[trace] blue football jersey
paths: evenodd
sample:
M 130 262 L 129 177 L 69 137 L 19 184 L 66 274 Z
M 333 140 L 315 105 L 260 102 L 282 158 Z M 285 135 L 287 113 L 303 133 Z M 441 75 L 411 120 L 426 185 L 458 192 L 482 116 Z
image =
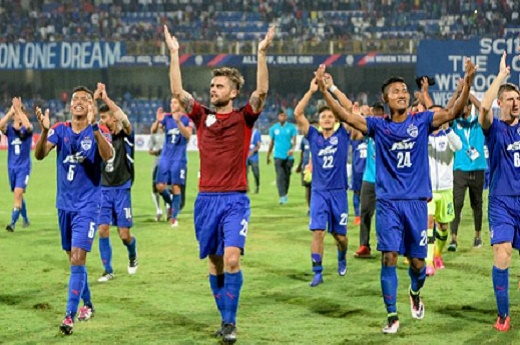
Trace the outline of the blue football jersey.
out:
M 187 162 L 187 155 L 186 153 L 188 141 L 181 133 L 176 123 L 171 114 L 166 114 L 161 122 L 165 133 L 165 139 L 160 160 L 160 164 L 175 161 Z M 180 120 L 184 126 L 189 127 L 189 119 L 186 115 L 181 115 Z
M 399 123 L 393 122 L 388 118 L 367 117 L 367 134 L 374 138 L 376 150 L 376 194 L 378 199 L 429 199 L 432 195 L 432 191 L 429 171 L 428 148 L 428 138 L 430 133 L 437 128 L 432 127 L 433 117 L 433 112 L 427 111 L 408 116 L 405 121 Z
M 82 211 L 97 210 L 100 204 L 101 198 L 101 185 L 102 159 L 99 153 L 96 140 L 91 126 L 88 126 L 79 133 L 73 132 L 70 122 L 59 123 L 53 126 L 48 135 L 48 141 L 55 145 L 57 152 L 57 158 L 56 162 L 57 170 L 57 187 L 56 208 L 71 211 Z
M 339 126 L 337 130 L 328 138 L 324 138 L 323 134 L 314 127 L 310 126 L 306 137 L 309 141 L 310 145 L 312 166 L 312 182 L 311 187 L 313 190 L 344 189 L 348 189 L 347 174 L 347 168 L 348 148 L 350 139 L 349 135 L 343 126 Z
M 489 152 L 489 164 L 490 176 L 489 195 L 496 196 L 516 196 L 520 195 L 520 124 L 510 126 L 502 121 L 495 119 L 490 127 L 484 131 L 487 141 L 487 145 Z
M 8 169 L 26 169 L 31 167 L 31 160 L 30 155 L 33 135 L 32 131 L 28 132 L 26 128 L 22 126 L 18 131 L 11 124 L 7 125 L 6 133 L 8 145 Z
M 367 159 L 367 154 L 368 144 L 367 146 L 368 139 L 364 139 L 362 140 L 352 140 L 350 141 L 352 149 L 352 170 L 356 173 L 363 174 L 364 172 Z

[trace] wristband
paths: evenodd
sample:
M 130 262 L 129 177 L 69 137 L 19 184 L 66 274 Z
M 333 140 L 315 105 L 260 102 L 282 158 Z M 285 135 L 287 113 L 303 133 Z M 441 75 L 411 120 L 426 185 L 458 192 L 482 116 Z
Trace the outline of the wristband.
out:
M 329 92 L 334 93 L 338 88 L 334 85 L 333 85 L 328 88 Z
M 99 131 L 99 126 L 96 122 L 95 124 L 91 125 L 93 131 Z

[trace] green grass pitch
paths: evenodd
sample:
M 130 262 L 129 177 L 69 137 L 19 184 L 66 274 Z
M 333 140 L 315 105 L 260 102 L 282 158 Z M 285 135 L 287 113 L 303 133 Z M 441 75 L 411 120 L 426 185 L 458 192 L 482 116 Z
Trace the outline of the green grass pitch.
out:
M 265 153 L 261 153 L 261 186 L 259 194 L 250 196 L 252 212 L 245 255 L 242 260 L 244 282 L 238 314 L 238 342 L 244 344 L 510 344 L 520 343 L 520 318 L 518 304 L 518 254 L 514 252 L 510 284 L 512 330 L 505 335 L 491 328 L 497 316 L 491 280 L 492 257 L 486 214 L 484 218 L 484 248 L 472 249 L 473 233 L 471 211 L 467 199 L 460 231 L 458 252 L 444 254 L 446 268 L 427 280 L 422 293 L 426 309 L 425 320 L 412 320 L 407 292 L 409 281 L 406 267 L 400 257 L 398 269 L 399 280 L 398 305 L 401 327 L 397 335 L 382 335 L 381 329 L 387 317 L 381 296 L 379 276 L 380 267 L 379 254 L 374 259 L 356 260 L 352 255 L 358 246 L 358 227 L 349 226 L 348 274 L 340 278 L 336 272 L 336 250 L 331 236 L 327 236 L 324 261 L 324 284 L 314 288 L 308 287 L 312 276 L 307 211 L 299 176 L 293 173 L 288 205 L 278 206 L 273 165 L 265 166 Z M 198 259 L 198 249 L 193 230 L 193 203 L 197 189 L 198 154 L 190 152 L 186 207 L 179 217 L 180 227 L 173 229 L 166 222 L 154 222 L 155 211 L 151 199 L 151 169 L 153 158 L 144 152 L 136 153 L 136 178 L 133 190 L 134 233 L 138 241 L 139 269 L 134 277 L 126 273 L 127 253 L 112 227 L 113 261 L 116 278 L 108 283 L 96 283 L 102 272 L 97 241 L 88 257 L 87 264 L 96 315 L 86 323 L 76 322 L 74 334 L 68 338 L 59 334 L 58 327 L 64 315 L 69 269 L 66 256 L 61 249 L 55 206 L 55 152 L 44 161 L 33 161 L 33 169 L 26 196 L 31 226 L 25 230 L 18 226 L 15 233 L 0 230 L 0 344 L 215 344 L 219 342 L 211 335 L 221 322 L 209 288 L 206 262 Z M 5 226 L 10 219 L 13 198 L 8 187 L 6 155 L 4 150 L 0 155 L 0 225 Z

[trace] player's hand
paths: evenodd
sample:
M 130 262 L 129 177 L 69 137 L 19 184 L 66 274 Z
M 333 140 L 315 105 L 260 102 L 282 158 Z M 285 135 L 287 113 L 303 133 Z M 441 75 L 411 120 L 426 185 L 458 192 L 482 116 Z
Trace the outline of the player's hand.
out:
M 263 40 L 259 42 L 258 48 L 258 52 L 265 52 L 272 42 L 273 39 L 275 34 L 275 29 L 276 27 L 274 25 L 269 28 L 267 33 Z
M 320 64 L 318 68 L 315 72 L 315 77 L 318 83 L 318 86 L 321 92 L 327 92 L 327 87 L 326 87 L 324 78 L 325 74 L 325 70 L 326 66 L 324 64 Z
M 269 165 L 271 161 L 270 157 L 268 155 L 267 158 L 266 164 Z
M 467 85 L 471 86 L 475 77 L 478 66 L 474 64 L 473 63 L 470 58 L 466 58 L 465 63 L 465 78 L 464 78 Z
M 156 121 L 160 122 L 161 121 L 164 119 L 164 112 L 162 107 L 160 107 L 157 109 L 156 116 Z
M 424 76 L 423 76 L 421 80 L 421 92 L 424 93 L 428 93 L 429 87 L 428 77 Z
M 499 69 L 499 73 L 505 76 L 509 76 L 510 74 L 510 67 L 506 65 L 506 59 L 507 55 L 506 51 L 504 51 L 500 61 Z
M 97 83 L 97 88 L 94 94 L 94 99 L 99 99 L 105 100 L 109 97 L 108 96 L 106 92 L 106 88 L 105 84 L 101 83 Z M 98 97 L 96 98 L 96 92 Z
M 42 111 L 40 107 L 36 107 L 35 111 L 37 119 L 40 124 L 41 128 L 44 130 L 49 130 L 50 126 L 49 111 L 49 109 L 46 109 L 44 114 Z
M 332 74 L 326 73 L 324 75 L 324 82 L 327 89 L 328 89 L 334 85 L 333 79 L 331 75 Z
M 295 170 L 296 173 L 301 173 L 302 171 L 302 164 L 301 164 L 297 165 L 297 166 Z
M 94 92 L 93 96 L 94 100 L 102 99 L 102 89 L 100 88 L 100 84 L 102 83 L 97 83 L 97 86 L 95 91 Z
M 22 102 L 20 97 L 13 97 L 12 102 L 12 106 L 14 111 L 22 111 Z
M 96 120 L 96 115 L 94 111 L 94 107 L 93 107 L 92 103 L 89 103 L 87 107 L 88 111 L 87 114 L 87 118 L 88 124 L 92 125 L 96 123 L 97 119 Z
M 287 152 L 287 156 L 289 157 L 293 156 L 294 152 L 294 151 L 295 150 L 291 149 Z
M 171 53 L 177 53 L 179 49 L 179 44 L 175 36 L 172 36 L 169 31 L 167 26 L 165 24 L 164 26 L 164 31 L 165 41 Z
M 15 112 L 14 106 L 12 104 L 11 107 L 10 107 L 8 112 L 4 115 L 9 119 L 11 119 Z
M 317 78 L 313 78 L 310 83 L 309 91 L 311 91 L 313 93 L 317 91 L 318 89 L 318 83 L 316 79 Z

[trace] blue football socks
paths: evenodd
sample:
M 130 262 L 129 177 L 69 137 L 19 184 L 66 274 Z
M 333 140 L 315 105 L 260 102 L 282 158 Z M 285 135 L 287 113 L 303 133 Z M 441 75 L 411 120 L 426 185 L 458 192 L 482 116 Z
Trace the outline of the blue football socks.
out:
M 106 238 L 99 238 L 99 247 L 101 259 L 105 270 L 108 273 L 113 273 L 113 269 L 111 265 L 112 259 L 112 249 L 109 236 Z
M 499 316 L 504 317 L 509 316 L 509 298 L 508 294 L 509 290 L 509 269 L 500 269 L 493 265 L 492 271 L 492 275 L 493 287 Z
M 29 222 L 27 214 L 27 210 L 26 203 L 24 198 L 22 198 L 21 213 L 21 215 L 24 221 L 27 223 Z
M 423 286 L 426 279 L 426 267 L 425 265 L 418 271 L 414 270 L 410 265 L 408 272 L 411 279 L 411 288 L 412 292 L 417 293 L 418 293 Z
M 132 240 L 129 244 L 123 243 L 126 247 L 128 252 L 129 259 L 132 259 L 137 257 L 136 248 L 136 238 L 132 236 Z
M 225 310 L 224 317 L 224 323 L 230 323 L 236 326 L 236 318 L 238 307 L 241 288 L 243 283 L 243 279 L 242 272 L 238 271 L 237 273 L 225 273 L 224 288 L 225 292 L 224 299 Z
M 165 203 L 168 203 L 166 204 L 171 205 L 172 203 L 172 197 L 169 191 L 170 190 L 165 189 L 160 193 Z
M 315 275 L 316 274 L 321 274 L 323 270 L 322 261 L 321 255 L 317 253 L 311 253 L 312 265 L 312 269 Z
M 68 290 L 68 297 L 66 309 L 66 313 L 70 315 L 73 319 L 77 312 L 80 300 L 83 294 L 86 278 L 86 266 L 71 266 L 70 270 L 70 274 Z
M 224 288 L 224 282 L 225 278 L 224 274 L 218 275 L 211 275 L 210 273 L 209 278 L 210 285 L 216 304 L 218 309 L 221 315 L 222 320 L 224 320 L 224 312 L 225 308 L 223 292 Z
M 383 296 L 384 302 L 388 313 L 397 313 L 396 302 L 397 289 L 398 283 L 398 279 L 396 270 L 396 266 L 382 266 L 380 275 L 381 285 Z
M 12 217 L 11 221 L 11 225 L 14 226 L 16 223 L 20 215 L 20 209 L 16 207 L 14 207 L 12 211 L 12 213 L 11 217 Z
M 181 194 L 173 194 L 171 206 L 172 208 L 172 213 L 171 218 L 176 219 L 177 219 L 180 209 L 181 198 Z
M 353 196 L 353 205 L 356 218 L 358 216 L 360 216 L 360 193 L 354 193 Z

